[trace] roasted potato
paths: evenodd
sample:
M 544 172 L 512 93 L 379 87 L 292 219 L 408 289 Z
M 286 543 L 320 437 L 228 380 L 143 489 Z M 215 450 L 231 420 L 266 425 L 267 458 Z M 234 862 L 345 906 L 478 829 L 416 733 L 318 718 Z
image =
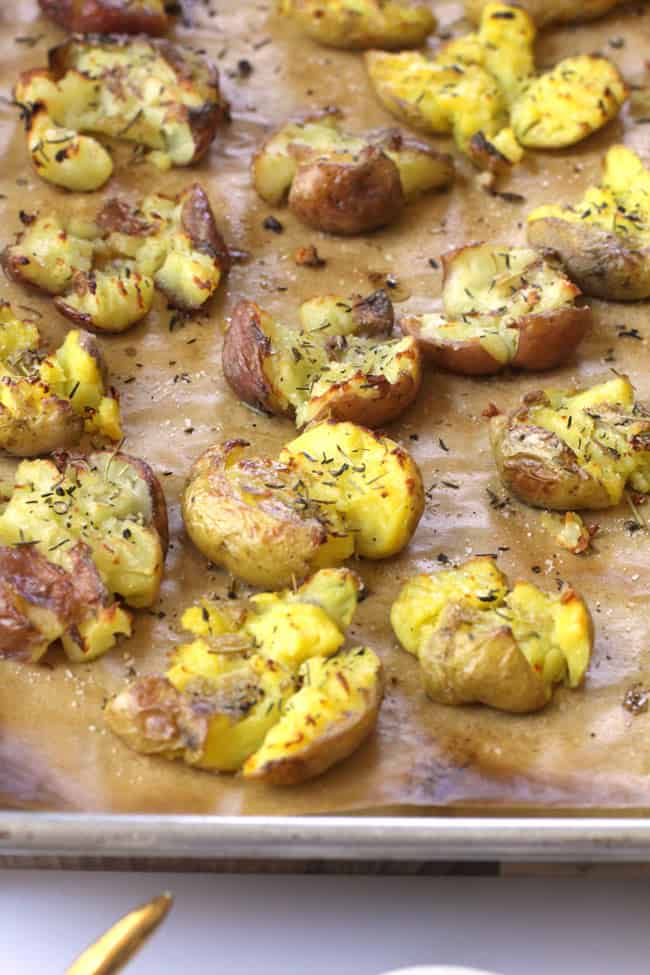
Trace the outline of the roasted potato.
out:
M 536 30 L 531 16 L 518 5 L 493 1 L 484 6 L 478 32 L 450 41 L 432 60 L 418 52 L 387 53 L 374 50 L 366 54 L 367 71 L 378 96 L 389 111 L 418 129 L 438 134 L 452 134 L 458 147 L 482 168 L 498 172 L 521 159 L 524 145 L 535 148 L 555 148 L 574 144 L 601 127 L 618 113 L 628 92 L 615 66 L 604 58 L 583 56 L 565 59 L 551 71 L 535 78 L 533 48 Z
M 587 190 L 583 199 L 573 206 L 549 204 L 537 208 L 529 215 L 527 229 L 528 240 L 534 246 L 550 248 L 558 254 L 571 276 L 588 295 L 615 300 L 636 300 L 650 297 L 650 172 L 634 151 L 622 145 L 614 145 L 605 155 L 602 184 Z
M 518 0 L 518 5 L 527 11 L 538 27 L 542 27 L 552 23 L 557 23 L 589 20 L 598 18 L 626 0 Z M 478 23 L 489 0 L 464 0 L 465 13 L 472 20 Z
M 428 4 L 414 0 L 277 0 L 277 11 L 290 18 L 310 37 L 323 45 L 347 49 L 366 49 L 370 48 L 397 49 L 419 45 L 436 27 L 437 22 Z
M 14 97 L 21 107 L 26 126 L 29 151 L 36 171 L 44 179 L 69 190 L 88 191 L 99 189 L 114 171 L 111 156 L 95 135 L 121 139 L 149 149 L 148 159 L 161 169 L 189 165 L 205 155 L 218 127 L 227 115 L 227 106 L 220 93 L 217 68 L 189 50 L 180 48 L 167 41 L 116 35 L 74 35 L 49 52 L 49 67 L 25 71 L 14 88 Z
M 161 0 L 38 0 L 42 11 L 57 23 L 70 32 L 112 34 L 114 33 L 164 35 L 170 25 L 165 6 L 172 6 Z
M 253 160 L 253 176 L 257 193 L 269 204 L 278 205 L 287 198 L 290 209 L 308 225 L 330 233 L 353 234 L 371 231 L 396 220 L 405 204 L 421 193 L 446 187 L 453 180 L 453 162 L 448 155 L 439 153 L 428 145 L 395 129 L 381 129 L 361 135 L 353 135 L 341 127 L 341 112 L 331 108 L 286 124 L 263 144 Z
M 182 508 L 186 531 L 201 553 L 251 584 L 270 587 L 290 584 L 291 580 L 303 578 L 316 568 L 339 564 L 355 554 L 370 559 L 389 558 L 407 545 L 423 511 L 424 497 L 420 471 L 407 453 L 390 440 L 355 424 L 327 421 L 314 425 L 284 448 L 276 461 L 268 457 L 246 457 L 247 442 L 233 441 L 207 449 L 194 464 L 183 496 Z
M 391 339 L 392 305 L 386 292 L 360 300 L 330 296 L 315 300 L 323 328 L 307 331 L 284 327 L 253 302 L 242 300 L 237 305 L 224 340 L 222 355 L 224 374 L 228 382 L 242 400 L 269 413 L 294 416 L 298 427 L 329 417 L 373 427 L 384 425 L 399 416 L 415 399 L 421 382 L 420 354 L 416 340 L 409 336 L 399 339 Z M 390 307 L 386 330 L 382 336 L 377 330 L 369 337 L 354 334 L 353 324 L 363 320 L 363 308 Z
M 590 326 L 592 317 L 591 308 L 575 306 L 575 299 L 581 292 L 554 263 L 535 250 L 479 243 L 465 246 L 443 255 L 443 314 L 427 314 L 404 317 L 399 323 L 402 330 L 416 338 L 423 353 L 439 366 L 466 375 L 487 375 L 496 373 L 508 366 L 530 370 L 553 368 L 570 357 Z
M 505 711 L 523 713 L 540 709 L 550 700 L 555 685 L 562 682 L 573 688 L 581 683 L 588 666 L 593 644 L 593 629 L 590 614 L 583 600 L 570 587 L 550 597 L 532 584 L 518 581 L 512 589 L 491 557 L 477 557 L 459 567 L 432 575 L 416 576 L 405 584 L 391 610 L 391 622 L 400 644 L 419 659 L 426 693 L 434 701 L 450 705 L 481 703 Z
M 135 207 L 119 199 L 110 199 L 99 212 L 94 222 L 81 221 L 74 217 L 64 218 L 54 214 L 32 216 L 27 226 L 2 254 L 2 263 L 9 276 L 23 284 L 36 287 L 52 295 L 57 309 L 72 321 L 98 332 L 122 332 L 144 318 L 151 308 L 156 287 L 164 293 L 170 306 L 191 312 L 200 309 L 214 294 L 230 265 L 228 250 L 217 228 L 207 195 L 199 184 L 194 184 L 174 197 L 152 194 Z
M 175 649 L 165 676 L 142 677 L 110 701 L 105 713 L 109 727 L 136 751 L 183 759 L 187 764 L 217 772 L 243 771 L 244 776 L 275 784 L 294 784 L 315 776 L 354 751 L 375 725 L 383 688 L 381 664 L 373 652 L 363 648 L 341 652 L 345 630 L 352 620 L 362 585 L 356 574 L 342 568 L 319 571 L 299 588 L 277 593 L 261 593 L 245 604 L 231 604 L 223 608 L 207 600 L 185 612 L 181 624 L 197 638 Z
M 523 501 L 534 506 L 559 510 L 596 509 L 614 506 L 620 502 L 626 487 L 642 493 L 650 492 L 650 412 L 635 401 L 633 387 L 625 376 L 618 377 L 584 390 L 570 391 L 546 390 L 528 394 L 520 407 L 508 415 L 497 415 L 491 419 L 491 441 L 498 472 L 506 488 Z
M 40 351 L 40 335 L 35 325 L 21 321 L 16 317 L 9 304 L 0 301 L 0 449 L 16 456 L 33 456 L 76 445 L 84 432 L 96 434 L 117 442 L 122 436 L 119 406 L 116 394 L 107 384 L 107 369 L 102 352 L 93 336 L 80 330 L 70 331 L 61 347 L 49 356 L 43 357 Z
M 158 595 L 168 541 L 166 505 L 161 487 L 149 466 L 140 460 L 118 452 L 100 451 L 84 456 L 60 452 L 47 459 L 22 461 L 17 470 L 12 493 L 0 516 L 0 651 L 2 655 L 37 661 L 58 638 L 73 661 L 92 660 L 113 647 L 119 634 L 130 634 L 130 615 L 121 606 L 121 601 L 135 608 L 149 607 Z

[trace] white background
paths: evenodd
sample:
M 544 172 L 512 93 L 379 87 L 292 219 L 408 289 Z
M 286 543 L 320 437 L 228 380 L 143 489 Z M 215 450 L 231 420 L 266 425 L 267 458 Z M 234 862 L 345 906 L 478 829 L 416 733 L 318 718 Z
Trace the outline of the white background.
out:
M 167 888 L 176 896 L 175 906 L 160 930 L 127 969 L 129 975 L 377 975 L 390 967 L 426 962 L 466 963 L 509 975 L 631 975 L 650 971 L 650 879 L 608 879 L 596 876 L 577 878 L 429 878 L 254 876 L 0 871 L 0 970 L 3 975 L 61 975 L 74 956 L 124 912 Z

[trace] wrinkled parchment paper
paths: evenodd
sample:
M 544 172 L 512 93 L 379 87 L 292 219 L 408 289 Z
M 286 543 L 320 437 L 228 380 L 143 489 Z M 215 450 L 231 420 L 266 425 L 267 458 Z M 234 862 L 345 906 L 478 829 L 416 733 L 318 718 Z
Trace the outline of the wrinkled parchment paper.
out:
M 248 176 L 252 151 L 268 132 L 296 111 L 335 103 L 345 109 L 352 129 L 391 123 L 372 95 L 360 56 L 317 47 L 270 13 L 271 0 L 215 1 L 190 7 L 190 25 L 177 24 L 175 36 L 218 62 L 234 116 L 199 167 L 162 174 L 147 164 L 123 165 L 100 194 L 71 195 L 42 183 L 31 169 L 16 111 L 4 98 L 0 104 L 0 236 L 5 243 L 20 226 L 17 212 L 57 207 L 90 215 L 111 195 L 136 197 L 154 189 L 172 194 L 198 178 L 210 195 L 219 224 L 230 246 L 250 253 L 250 260 L 235 265 L 223 290 L 204 315 L 170 331 L 170 316 L 161 300 L 147 321 L 120 337 L 101 338 L 122 402 L 128 450 L 147 459 L 160 475 L 170 505 L 172 543 L 159 605 L 138 615 L 134 637 L 97 663 L 72 666 L 54 652 L 43 667 L 0 662 L 0 800 L 3 806 L 97 811 L 244 814 L 292 814 L 403 807 L 498 809 L 637 809 L 650 806 L 650 713 L 634 716 L 621 705 L 631 685 L 650 686 L 649 537 L 646 531 L 629 532 L 627 507 L 587 517 L 601 526 L 591 555 L 578 557 L 557 549 L 548 516 L 514 503 L 501 506 L 482 411 L 491 400 L 506 409 L 538 385 L 596 381 L 612 368 L 629 373 L 642 398 L 650 399 L 648 305 L 594 304 L 596 326 L 572 363 L 543 379 L 523 373 L 479 381 L 428 371 L 418 403 L 388 431 L 414 454 L 429 492 L 426 512 L 409 550 L 389 563 L 359 566 L 370 591 L 351 629 L 351 639 L 375 647 L 385 662 L 389 683 L 377 733 L 355 756 L 311 784 L 290 790 L 274 790 L 135 755 L 103 727 L 102 704 L 130 675 L 163 669 L 165 655 L 176 640 L 181 609 L 206 592 L 226 595 L 226 574 L 211 568 L 184 536 L 177 502 L 190 463 L 209 444 L 231 437 L 248 437 L 259 449 L 273 451 L 294 433 L 291 423 L 259 416 L 239 404 L 224 383 L 220 362 L 223 327 L 238 298 L 249 297 L 290 323 L 301 300 L 321 292 L 369 293 L 389 274 L 395 275 L 399 313 L 431 308 L 440 294 L 441 272 L 429 262 L 450 247 L 481 238 L 521 244 L 526 212 L 545 201 L 575 201 L 597 179 L 600 159 L 607 146 L 622 139 L 650 159 L 649 125 L 637 124 L 630 110 L 599 134 L 567 152 L 530 154 L 504 188 L 526 199 L 511 203 L 482 193 L 462 160 L 452 192 L 423 198 L 391 229 L 360 239 L 332 239 L 301 226 L 285 209 L 271 210 L 257 199 Z M 594 614 L 598 640 L 586 684 L 578 693 L 561 690 L 541 714 L 511 717 L 482 707 L 448 708 L 427 702 L 420 688 L 417 663 L 397 647 L 388 624 L 388 609 L 407 575 L 439 566 L 439 556 L 461 561 L 474 553 L 498 553 L 502 569 L 554 590 L 560 579 L 570 581 L 587 597 Z M 549 66 L 565 55 L 601 51 L 618 63 L 628 80 L 639 83 L 650 42 L 650 14 L 637 5 L 594 24 L 550 30 L 538 42 L 538 64 Z M 39 16 L 35 0 L 25 0 L 0 12 L 0 92 L 7 97 L 18 71 L 45 63 L 47 49 L 64 35 Z M 43 316 L 40 324 L 49 341 L 60 341 L 67 327 L 47 299 L 3 281 L 2 296 Z M 298 246 L 312 243 L 327 262 L 325 269 L 296 268 L 291 256 Z M 459 6 L 442 3 L 437 10 L 444 26 L 458 28 Z M 271 211 L 284 225 L 281 235 L 262 228 Z M 641 338 L 618 335 L 634 328 Z

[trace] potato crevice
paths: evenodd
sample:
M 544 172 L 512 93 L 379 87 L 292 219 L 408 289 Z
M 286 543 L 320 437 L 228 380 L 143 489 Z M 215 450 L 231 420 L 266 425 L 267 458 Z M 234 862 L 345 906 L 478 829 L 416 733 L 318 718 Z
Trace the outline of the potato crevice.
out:
M 357 575 L 347 569 L 327 569 L 318 572 L 297 589 L 257 594 L 246 603 L 223 606 L 207 599 L 183 613 L 182 624 L 196 639 L 174 649 L 166 675 L 140 678 L 109 702 L 105 715 L 111 729 L 135 750 L 172 759 L 181 759 L 189 765 L 216 772 L 242 772 L 244 777 L 275 785 L 293 785 L 318 775 L 353 752 L 374 728 L 383 692 L 382 664 L 369 648 L 342 649 L 363 585 Z
M 512 248 L 491 244 L 471 244 L 443 255 L 443 313 L 407 316 L 399 322 L 402 330 L 414 336 L 424 354 L 436 364 L 461 374 L 482 375 L 497 373 L 509 365 L 518 368 L 537 370 L 555 367 L 568 358 L 585 335 L 593 316 L 589 307 L 576 307 L 575 300 L 581 293 L 556 264 L 536 251 L 525 248 Z
M 425 691 L 433 701 L 450 705 L 479 703 L 510 712 L 523 713 L 540 709 L 551 699 L 555 685 L 563 683 L 572 688 L 579 686 L 587 669 L 593 644 L 592 622 L 584 601 L 570 588 L 551 596 L 529 583 L 517 582 L 512 589 L 492 558 L 477 557 L 459 567 L 432 575 L 417 576 L 406 583 L 391 610 L 391 623 L 401 645 L 420 660 Z

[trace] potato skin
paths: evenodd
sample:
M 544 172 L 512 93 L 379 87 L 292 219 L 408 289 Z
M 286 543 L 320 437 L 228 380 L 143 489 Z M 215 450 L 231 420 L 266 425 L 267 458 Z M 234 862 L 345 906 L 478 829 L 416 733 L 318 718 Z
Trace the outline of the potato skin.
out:
M 290 584 L 293 577 L 302 578 L 307 575 L 328 535 L 325 526 L 313 516 L 302 517 L 271 490 L 263 487 L 264 480 L 272 481 L 274 470 L 283 467 L 269 460 L 264 463 L 249 462 L 250 479 L 259 493 L 259 499 L 253 508 L 226 478 L 226 465 L 231 455 L 242 452 L 250 445 L 244 440 L 234 440 L 205 450 L 192 467 L 182 499 L 182 510 L 186 531 L 193 542 L 203 554 L 251 584 L 271 588 Z
M 310 226 L 328 233 L 350 235 L 369 232 L 395 221 L 404 207 L 404 195 L 399 172 L 395 164 L 378 148 L 371 146 L 361 152 L 357 160 L 350 162 L 323 159 L 299 165 L 289 195 L 289 208 L 301 219 Z
M 159 3 L 148 0 L 80 0 L 38 0 L 43 13 L 70 32 L 109 34 L 113 33 L 163 35 L 169 27 L 169 19 Z
M 571 510 L 577 508 L 597 509 L 610 507 L 612 502 L 604 486 L 581 467 L 574 452 L 553 433 L 542 428 L 517 421 L 519 416 L 523 422 L 528 412 L 525 406 L 508 417 L 501 415 L 492 418 L 490 426 L 490 440 L 499 477 L 508 491 L 529 505 L 556 510 Z
M 532 246 L 553 250 L 562 261 L 568 272 L 586 294 L 596 297 L 620 301 L 641 300 L 650 297 L 650 248 L 640 249 L 626 246 L 625 240 L 618 235 L 587 223 L 573 223 L 554 217 L 543 217 L 529 222 L 527 226 L 527 239 Z
M 383 667 L 378 672 L 376 683 L 370 688 L 363 710 L 359 716 L 351 713 L 319 737 L 300 753 L 265 763 L 251 773 L 245 772 L 245 778 L 273 786 L 291 786 L 300 784 L 318 776 L 356 751 L 376 726 L 384 692 Z
M 517 5 L 527 11 L 533 18 L 537 26 L 541 27 L 554 23 L 559 23 L 597 19 L 626 0 L 517 0 Z M 480 22 L 482 11 L 490 0 L 464 0 L 464 4 L 466 16 L 476 23 Z
M 272 414 L 290 416 L 291 408 L 285 408 L 275 395 L 273 388 L 264 371 L 264 362 L 271 353 L 272 344 L 270 339 L 263 330 L 259 306 L 254 302 L 242 299 L 236 306 L 228 329 L 224 338 L 222 353 L 222 365 L 225 379 L 243 402 Z

